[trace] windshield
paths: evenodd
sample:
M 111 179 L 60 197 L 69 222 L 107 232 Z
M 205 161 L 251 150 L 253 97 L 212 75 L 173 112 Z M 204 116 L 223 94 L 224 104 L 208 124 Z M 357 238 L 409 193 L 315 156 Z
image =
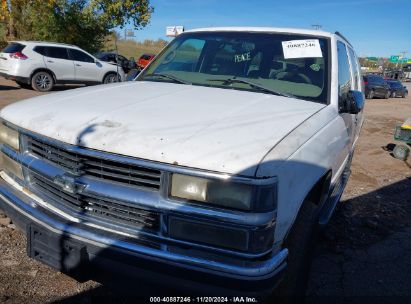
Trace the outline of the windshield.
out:
M 174 39 L 167 47 L 136 80 L 171 82 L 231 89 L 245 90 L 263 93 L 271 93 L 284 96 L 295 97 L 323 103 L 327 103 L 328 98 L 329 68 L 328 52 L 329 48 L 329 40 L 325 38 L 294 34 L 238 32 L 195 32 L 183 34 Z

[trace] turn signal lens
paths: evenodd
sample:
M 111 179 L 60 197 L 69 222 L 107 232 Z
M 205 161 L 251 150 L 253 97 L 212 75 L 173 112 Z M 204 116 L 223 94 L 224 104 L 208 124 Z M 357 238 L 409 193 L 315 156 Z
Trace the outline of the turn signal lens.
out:
M 19 179 L 23 180 L 24 178 L 21 164 L 20 164 L 8 156 L 1 152 L 0 153 L 0 165 L 5 172 L 10 175 Z

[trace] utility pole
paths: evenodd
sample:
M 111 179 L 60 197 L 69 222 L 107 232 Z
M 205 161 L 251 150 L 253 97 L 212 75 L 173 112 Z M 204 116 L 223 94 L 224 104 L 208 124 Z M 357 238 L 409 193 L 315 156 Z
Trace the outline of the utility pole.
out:
M 405 53 L 406 55 L 407 51 L 403 51 L 398 53 L 402 54 L 401 55 L 400 58 L 400 66 L 402 71 L 403 66 L 403 62 L 402 61 L 404 57 L 405 59 Z
M 311 26 L 316 30 L 321 30 L 322 26 L 321 24 L 312 24 Z

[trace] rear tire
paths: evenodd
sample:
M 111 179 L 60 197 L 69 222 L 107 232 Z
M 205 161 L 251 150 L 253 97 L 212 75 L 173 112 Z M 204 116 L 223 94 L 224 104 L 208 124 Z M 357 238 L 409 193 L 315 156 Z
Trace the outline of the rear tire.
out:
M 52 90 L 54 86 L 54 80 L 50 73 L 43 71 L 42 71 L 35 73 L 32 77 L 31 81 L 31 85 L 34 90 L 41 92 L 48 92 Z
M 318 226 L 318 220 L 320 207 L 312 202 L 307 200 L 302 205 L 292 228 L 284 243 L 284 247 L 289 249 L 288 266 L 282 282 L 280 284 L 274 293 L 273 297 L 280 297 L 279 300 L 286 302 L 295 303 L 304 299 L 311 265 L 312 252 L 315 246 Z

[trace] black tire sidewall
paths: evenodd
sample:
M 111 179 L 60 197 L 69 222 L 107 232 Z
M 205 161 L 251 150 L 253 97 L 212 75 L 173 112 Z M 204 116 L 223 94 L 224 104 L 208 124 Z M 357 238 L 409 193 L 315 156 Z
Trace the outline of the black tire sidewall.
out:
M 277 296 L 281 301 L 294 303 L 302 300 L 305 294 L 310 272 L 312 256 L 318 236 L 318 220 L 319 212 L 321 208 L 315 204 L 309 201 L 305 201 L 300 208 L 298 215 L 289 234 L 284 242 L 284 247 L 289 249 L 288 264 L 283 280 L 273 294 L 274 300 Z

